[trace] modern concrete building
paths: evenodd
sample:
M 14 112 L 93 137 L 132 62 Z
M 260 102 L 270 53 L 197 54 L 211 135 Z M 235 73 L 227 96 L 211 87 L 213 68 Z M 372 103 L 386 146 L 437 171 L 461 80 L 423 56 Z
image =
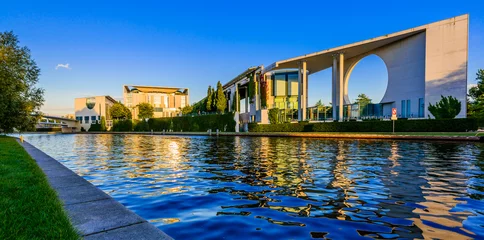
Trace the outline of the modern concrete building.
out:
M 303 87 L 298 89 L 298 120 L 306 120 L 308 79 L 310 75 L 328 68 L 333 68 L 332 90 L 333 119 L 343 120 L 344 112 L 344 106 L 351 104 L 348 95 L 348 86 L 353 68 L 366 56 L 373 54 L 380 57 L 386 65 L 388 72 L 388 85 L 383 98 L 380 103 L 379 115 L 383 117 L 390 116 L 392 108 L 397 108 L 398 116 L 408 118 L 424 118 L 432 115 L 428 110 L 429 103 L 433 104 L 439 101 L 441 96 L 453 96 L 462 102 L 461 111 L 457 117 L 462 118 L 466 116 L 467 69 L 468 59 L 468 37 L 469 15 L 463 15 L 441 21 L 367 40 L 275 62 L 264 69 L 261 74 L 271 74 L 275 71 L 283 69 L 298 69 L 298 85 Z
M 250 68 L 223 86 L 229 98 L 229 107 L 235 99 L 237 107 L 235 111 L 240 113 L 239 123 L 252 122 L 267 123 L 267 109 L 277 108 L 282 110 L 283 121 L 307 120 L 311 118 L 308 112 L 308 99 L 309 75 L 332 67 L 332 119 L 342 121 L 348 118 L 359 118 L 362 111 L 349 100 L 348 87 L 353 69 L 361 60 L 372 54 L 381 58 L 387 67 L 388 75 L 387 89 L 381 102 L 373 105 L 363 113 L 369 112 L 379 118 L 390 118 L 392 108 L 396 108 L 398 116 L 404 118 L 420 118 L 433 117 L 428 110 L 429 103 L 436 104 L 443 95 L 456 97 L 462 105 L 458 118 L 466 117 L 466 112 L 469 15 L 464 15 L 367 40 L 275 62 L 267 67 L 262 66 Z M 246 90 L 250 81 L 255 81 L 256 92 L 250 97 Z
M 76 98 L 75 101 L 75 118 L 85 130 L 89 130 L 91 124 L 96 123 L 100 123 L 101 117 L 105 117 L 106 121 L 106 126 L 109 130 L 112 125 L 112 120 L 109 109 L 113 104 L 117 102 L 115 99 L 109 96 L 96 96 L 92 97 Z
M 189 104 L 189 92 L 188 88 L 167 87 L 149 86 L 125 85 L 123 88 L 123 96 L 124 104 L 131 110 L 133 119 L 138 119 L 139 111 L 137 107 L 140 103 L 150 103 L 154 108 L 154 117 L 157 118 L 177 116 L 181 111 L 181 109 Z

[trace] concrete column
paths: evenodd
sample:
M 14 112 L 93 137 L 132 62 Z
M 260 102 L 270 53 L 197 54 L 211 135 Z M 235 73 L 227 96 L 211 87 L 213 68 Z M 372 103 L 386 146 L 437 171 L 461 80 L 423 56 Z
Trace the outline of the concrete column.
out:
M 307 118 L 307 82 L 308 84 L 307 77 L 307 65 L 305 61 L 303 62 L 302 63 L 302 98 L 301 96 L 302 104 L 302 110 L 301 108 L 302 114 L 302 121 L 306 120 Z
M 235 112 L 239 112 L 239 103 L 240 103 L 239 99 L 239 95 L 238 84 L 235 84 L 235 92 L 234 96 L 235 106 Z
M 254 91 L 254 105 L 255 109 L 254 109 L 255 111 L 259 110 L 259 106 L 258 108 L 259 102 L 258 85 L 257 76 L 256 72 L 254 72 L 253 79 L 255 88 Z
M 337 100 L 337 85 L 336 81 L 337 71 L 337 59 L 336 55 L 333 55 L 332 80 L 332 116 L 333 120 L 336 120 L 337 118 L 337 110 L 336 112 L 337 103 L 336 98 Z
M 338 118 L 340 122 L 343 121 L 343 106 L 344 104 L 343 100 L 344 80 L 344 53 L 340 53 L 339 58 L 339 68 L 338 85 L 339 95 L 338 93 L 339 111 L 339 118 Z
M 246 87 L 245 90 L 245 113 L 249 113 L 249 103 L 248 99 L 249 101 L 248 96 L 248 87 Z
M 302 110 L 301 112 L 302 106 L 302 84 L 301 67 L 301 63 L 299 63 L 298 66 L 298 120 L 301 121 L 302 121 Z

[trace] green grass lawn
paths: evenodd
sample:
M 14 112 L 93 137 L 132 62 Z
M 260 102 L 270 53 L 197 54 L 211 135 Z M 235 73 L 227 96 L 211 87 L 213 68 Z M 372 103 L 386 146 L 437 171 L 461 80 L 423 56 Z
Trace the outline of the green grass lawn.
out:
M 0 136 L 0 239 L 79 239 L 79 236 L 71 224 L 55 191 L 49 185 L 45 176 L 42 171 L 35 162 L 17 142 L 14 138 Z

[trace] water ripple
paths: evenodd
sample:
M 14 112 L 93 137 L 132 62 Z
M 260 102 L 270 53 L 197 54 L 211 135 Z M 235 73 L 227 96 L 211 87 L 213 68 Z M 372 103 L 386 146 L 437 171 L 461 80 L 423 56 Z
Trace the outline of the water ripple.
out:
M 27 140 L 58 160 L 173 237 L 179 239 L 247 238 L 254 239 L 295 239 L 320 238 L 324 239 L 393 238 L 484 238 L 484 145 L 476 143 L 303 139 L 305 138 L 191 137 L 119 135 L 27 135 Z

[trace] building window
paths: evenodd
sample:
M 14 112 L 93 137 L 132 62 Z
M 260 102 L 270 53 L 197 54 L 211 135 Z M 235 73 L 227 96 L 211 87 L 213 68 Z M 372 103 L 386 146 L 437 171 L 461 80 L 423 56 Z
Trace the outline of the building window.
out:
M 159 96 L 154 96 L 154 100 L 153 103 L 157 106 L 161 105 L 161 96 L 157 95 Z
M 409 100 L 407 100 L 406 105 L 406 115 L 407 117 L 411 117 L 411 101 Z
M 298 74 L 296 73 L 289 73 L 287 74 L 288 88 L 288 95 L 291 96 L 297 96 L 298 94 L 298 88 L 299 82 L 298 84 L 299 79 L 298 78 Z
M 85 124 L 88 124 L 89 122 L 89 116 L 84 116 L 84 120 Z
M 79 121 L 80 124 L 82 124 L 83 117 L 81 116 L 76 116 L 76 120 Z
M 181 108 L 184 108 L 186 105 L 186 96 L 181 96 Z
M 401 111 L 400 109 L 401 113 L 401 117 L 404 118 L 406 117 L 406 102 L 405 100 L 401 100 Z
M 424 106 L 425 106 L 424 102 L 424 98 L 419 98 L 419 110 L 418 117 L 423 118 L 424 116 Z

